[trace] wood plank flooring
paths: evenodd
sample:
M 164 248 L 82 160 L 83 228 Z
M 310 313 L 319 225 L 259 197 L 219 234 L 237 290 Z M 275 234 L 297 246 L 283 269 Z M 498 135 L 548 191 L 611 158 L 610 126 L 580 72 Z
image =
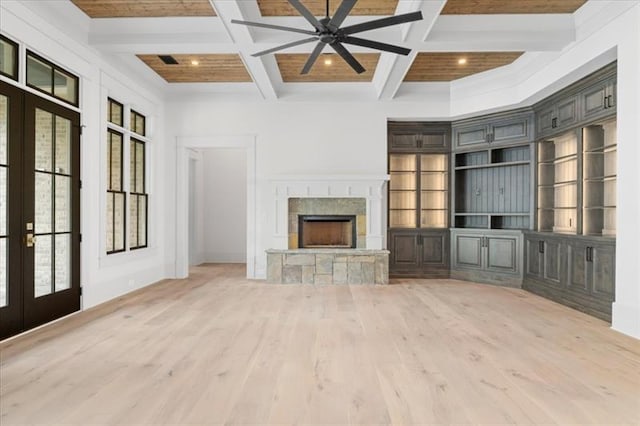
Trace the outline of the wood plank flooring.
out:
M 0 344 L 0 424 L 259 424 L 392 424 L 640 424 L 640 342 L 610 330 L 608 324 L 524 291 L 450 280 L 402 280 L 388 286 L 340 286 L 272 285 L 244 279 L 244 265 L 207 265 L 194 268 L 190 279 L 164 281 L 111 304 L 98 315 L 86 313 L 47 327 L 43 331 Z

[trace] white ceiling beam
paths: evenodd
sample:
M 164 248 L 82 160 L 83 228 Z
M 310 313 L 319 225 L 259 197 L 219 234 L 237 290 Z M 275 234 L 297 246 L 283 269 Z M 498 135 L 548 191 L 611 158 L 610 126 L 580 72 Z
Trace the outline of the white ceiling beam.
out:
M 405 40 L 404 45 L 412 49 L 410 54 L 406 56 L 389 54 L 386 53 L 381 56 L 379 66 L 374 76 L 373 84 L 377 91 L 378 98 L 385 100 L 392 99 L 398 90 L 406 74 L 420 49 L 414 46 L 424 40 L 436 21 L 442 8 L 447 0 L 427 0 L 420 2 L 406 2 L 407 7 L 415 7 L 422 11 L 423 20 L 415 22 L 407 26 L 408 28 L 404 36 Z
M 242 20 L 249 20 L 245 17 L 247 7 L 257 7 L 256 2 L 240 2 L 224 0 L 209 0 L 226 30 L 229 37 L 236 45 L 237 52 L 244 63 L 252 79 L 262 96 L 266 100 L 274 100 L 278 98 L 276 87 L 276 73 L 274 73 L 273 67 L 266 66 L 262 59 L 252 57 L 253 49 L 246 46 L 253 46 L 254 40 L 249 28 L 245 26 L 231 23 L 231 19 Z

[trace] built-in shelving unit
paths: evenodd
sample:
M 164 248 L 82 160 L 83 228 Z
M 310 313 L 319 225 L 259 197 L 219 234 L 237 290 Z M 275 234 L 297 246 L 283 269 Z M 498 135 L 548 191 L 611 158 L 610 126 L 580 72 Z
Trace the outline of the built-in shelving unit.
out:
M 391 228 L 447 228 L 448 204 L 448 154 L 390 154 L 389 159 L 389 171 L 390 175 L 389 194 L 389 224 Z
M 583 234 L 590 235 L 615 236 L 616 232 L 616 218 L 617 144 L 616 121 L 611 120 L 604 123 L 585 127 L 583 133 Z
M 443 278 L 449 277 L 449 223 L 450 143 L 451 127 L 450 123 L 426 122 L 390 122 L 388 129 L 389 174 L 390 174 L 388 206 L 388 246 L 390 250 L 389 269 L 391 276 L 405 276 Z
M 531 146 L 527 144 L 518 146 L 494 148 L 476 151 L 457 153 L 455 157 L 455 200 L 454 223 L 456 228 L 499 229 L 528 229 L 531 222 Z
M 577 178 L 578 160 L 578 137 L 575 131 L 571 131 L 555 138 L 542 141 L 538 145 L 538 231 L 576 234 L 578 220 Z

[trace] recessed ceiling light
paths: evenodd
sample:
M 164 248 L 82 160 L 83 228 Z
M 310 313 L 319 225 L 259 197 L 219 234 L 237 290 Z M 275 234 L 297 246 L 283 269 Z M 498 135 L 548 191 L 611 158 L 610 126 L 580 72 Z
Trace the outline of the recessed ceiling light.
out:
M 197 60 L 192 60 L 191 63 L 191 65 L 196 66 L 200 65 L 199 64 L 199 61 Z
M 467 59 L 466 58 L 462 58 L 458 59 L 458 65 L 463 65 L 467 63 Z
M 325 58 L 324 60 L 324 64 L 327 65 L 327 66 L 332 64 L 332 59 L 330 58 Z

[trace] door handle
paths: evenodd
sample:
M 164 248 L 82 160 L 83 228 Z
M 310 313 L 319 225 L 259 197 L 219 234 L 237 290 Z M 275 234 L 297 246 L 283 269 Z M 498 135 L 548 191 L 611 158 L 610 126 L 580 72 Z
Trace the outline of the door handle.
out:
M 36 240 L 36 238 L 33 233 L 28 233 L 26 236 L 25 241 L 26 247 L 34 247 Z

